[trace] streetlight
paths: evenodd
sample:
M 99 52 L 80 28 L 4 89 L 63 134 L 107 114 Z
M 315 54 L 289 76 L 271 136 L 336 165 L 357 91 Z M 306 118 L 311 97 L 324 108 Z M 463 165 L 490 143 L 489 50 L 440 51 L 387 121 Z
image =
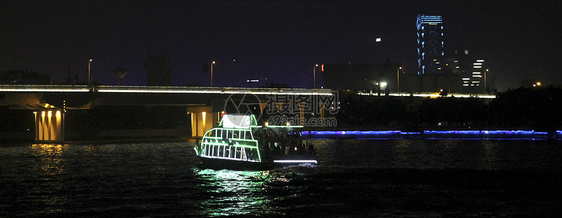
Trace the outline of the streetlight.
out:
M 384 90 L 385 94 L 386 97 L 386 92 L 387 94 L 386 89 L 388 84 L 386 83 L 388 82 L 381 82 L 380 85 L 380 90 Z
M 400 85 L 399 87 L 400 82 L 400 78 L 399 74 L 400 76 L 400 71 L 402 70 L 402 66 L 399 66 L 399 68 L 397 68 L 397 91 L 399 94 L 400 90 Z
M 216 62 L 214 61 L 212 61 L 211 68 L 211 83 L 210 84 L 212 88 L 213 86 L 213 69 Z
M 487 72 L 489 72 L 489 69 L 486 69 L 484 72 L 484 90 L 486 94 L 488 93 L 487 90 Z
M 315 74 L 316 68 L 320 65 L 316 64 L 315 65 L 313 71 L 313 76 L 314 74 L 313 81 L 313 85 L 314 83 L 313 88 L 316 89 L 316 81 L 315 80 L 316 76 L 316 72 Z
M 88 67 L 88 86 L 91 86 L 91 75 L 90 71 L 91 67 L 91 62 L 94 60 L 90 59 L 89 58 Z

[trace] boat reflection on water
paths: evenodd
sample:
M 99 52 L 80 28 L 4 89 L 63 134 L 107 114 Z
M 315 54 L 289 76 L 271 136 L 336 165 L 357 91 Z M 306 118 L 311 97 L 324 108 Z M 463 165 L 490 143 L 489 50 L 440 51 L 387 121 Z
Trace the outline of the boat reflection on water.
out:
M 263 194 L 264 182 L 269 178 L 269 171 L 244 171 L 224 170 L 202 169 L 194 169 L 194 173 L 201 182 L 199 186 L 204 192 L 201 193 L 203 201 L 199 201 L 197 206 L 202 209 L 200 215 L 209 216 L 247 215 L 256 214 L 260 214 L 264 211 L 270 211 L 265 206 L 267 202 L 271 201 L 268 196 Z
M 311 184 L 307 185 L 302 184 L 307 174 L 317 170 L 317 165 L 309 163 L 302 163 L 272 170 L 256 171 L 244 171 L 224 169 L 201 169 L 196 167 L 192 168 L 194 176 L 198 181 L 198 197 L 200 200 L 195 204 L 200 210 L 198 215 L 207 216 L 277 216 L 288 215 L 288 213 L 294 205 L 286 202 L 290 202 L 301 197 L 301 194 L 307 190 Z

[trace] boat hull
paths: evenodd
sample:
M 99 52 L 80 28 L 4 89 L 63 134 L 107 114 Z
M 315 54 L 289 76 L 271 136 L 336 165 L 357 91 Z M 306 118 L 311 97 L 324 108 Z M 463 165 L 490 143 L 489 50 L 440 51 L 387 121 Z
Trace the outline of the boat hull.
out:
M 289 167 L 304 164 L 310 164 L 315 165 L 317 164 L 316 159 L 314 155 L 293 155 L 291 156 L 277 156 L 274 161 L 266 162 L 257 162 L 239 161 L 223 159 L 203 157 L 200 156 L 198 157 L 201 162 L 201 168 L 220 169 L 226 169 L 248 171 L 254 171 L 269 170 L 277 168 Z
M 205 168 L 216 169 L 229 169 L 234 170 L 253 171 L 268 170 L 273 168 L 273 162 L 267 162 L 263 163 L 257 162 L 239 161 L 223 159 L 203 157 L 199 156 L 201 163 L 201 167 Z

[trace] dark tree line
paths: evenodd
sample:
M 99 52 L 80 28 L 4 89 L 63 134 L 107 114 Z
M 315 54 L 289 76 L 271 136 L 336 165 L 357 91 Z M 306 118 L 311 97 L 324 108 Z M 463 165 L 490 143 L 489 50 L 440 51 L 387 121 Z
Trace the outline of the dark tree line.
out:
M 521 88 L 509 90 L 498 95 L 496 99 L 489 104 L 489 122 L 495 125 L 504 126 L 513 126 L 528 127 L 543 130 L 550 130 L 562 128 L 562 89 L 553 87 L 542 87 L 538 88 Z
M 512 89 L 498 94 L 497 98 L 492 100 L 486 100 L 474 98 L 426 98 L 422 99 L 411 97 L 371 97 L 341 94 L 341 107 L 337 117 L 340 128 L 355 128 L 359 129 L 376 128 L 392 128 L 405 130 L 414 129 L 441 128 L 467 128 L 526 128 L 544 130 L 562 129 L 562 89 L 552 87 L 526 88 Z

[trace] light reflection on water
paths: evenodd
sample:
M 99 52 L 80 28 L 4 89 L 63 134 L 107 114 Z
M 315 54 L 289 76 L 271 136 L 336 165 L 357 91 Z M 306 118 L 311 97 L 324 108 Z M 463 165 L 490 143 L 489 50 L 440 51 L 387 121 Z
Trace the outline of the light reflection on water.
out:
M 324 140 L 313 140 L 321 167 L 326 164 L 359 167 L 386 168 L 442 169 L 464 169 L 487 170 L 496 170 L 520 168 L 544 168 L 549 170 L 560 169 L 559 159 L 561 154 L 562 141 L 534 141 L 476 140 L 355 140 L 328 139 Z
M 31 147 L 33 151 L 33 155 L 40 158 L 38 159 L 40 160 L 34 168 L 35 175 L 43 185 L 33 187 L 29 190 L 30 194 L 41 193 L 47 191 L 47 193 L 52 193 L 65 188 L 64 184 L 59 177 L 63 172 L 65 167 L 65 162 L 63 154 L 68 148 L 69 144 L 33 144 Z M 55 208 L 59 205 L 63 205 L 67 203 L 68 197 L 64 195 L 50 194 L 44 194 L 39 198 L 35 199 L 43 204 L 55 207 L 50 210 L 54 213 L 62 211 L 60 208 Z
M 40 168 L 44 173 L 53 176 L 62 173 L 64 168 L 64 165 L 62 157 L 63 152 L 68 148 L 68 144 L 63 145 L 61 144 L 33 144 L 31 148 L 35 151 L 35 155 L 41 157 Z
M 485 169 L 492 169 L 492 168 L 491 164 L 495 163 L 498 161 L 497 156 L 498 145 L 495 143 L 490 142 L 492 141 L 484 141 L 483 144 L 482 148 L 483 154 L 481 157 L 480 161 L 482 165 L 483 165 Z
M 264 186 L 264 182 L 268 175 L 268 171 L 236 171 L 230 170 L 194 169 L 197 178 L 203 182 L 199 186 L 208 192 L 209 198 L 198 202 L 198 206 L 203 209 L 203 214 L 211 216 L 240 215 L 257 214 L 261 213 L 261 207 L 268 199 L 261 193 Z
M 248 215 L 257 216 L 286 215 L 286 211 L 291 209 L 278 204 L 281 201 L 289 201 L 301 197 L 300 193 L 306 189 L 306 186 L 292 184 L 297 180 L 303 179 L 305 172 L 313 172 L 315 165 L 305 164 L 296 166 L 262 171 L 246 171 L 224 170 L 204 169 L 194 168 L 193 171 L 197 180 L 200 182 L 199 189 L 202 193 L 202 200 L 197 203 L 197 207 L 201 209 L 201 214 L 205 216 L 244 216 Z

